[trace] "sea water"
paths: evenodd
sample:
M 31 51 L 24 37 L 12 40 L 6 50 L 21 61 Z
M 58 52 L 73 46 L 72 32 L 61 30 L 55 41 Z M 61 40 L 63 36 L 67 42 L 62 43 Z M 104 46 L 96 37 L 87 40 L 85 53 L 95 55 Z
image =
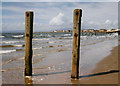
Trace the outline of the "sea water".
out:
M 37 32 L 33 34 L 32 48 L 33 50 L 33 70 L 34 68 L 33 74 L 43 73 L 44 72 L 48 73 L 53 72 L 69 71 L 71 70 L 72 56 L 72 42 L 73 40 L 72 33 L 47 33 L 49 32 L 43 33 Z M 80 73 L 81 75 L 88 74 L 95 68 L 96 64 L 111 53 L 112 48 L 118 45 L 118 34 L 116 33 L 81 33 L 80 51 Z M 19 70 L 24 70 L 24 66 L 25 50 L 25 37 L 24 33 L 2 33 L 0 36 L 0 38 L 3 40 L 0 42 L 0 46 L 2 49 L 1 48 L 0 53 L 2 56 L 2 63 L 0 63 L 0 64 L 2 67 L 2 68 L 1 72 L 5 72 Z M 40 72 L 36 71 L 37 69 L 39 70 L 40 68 Z

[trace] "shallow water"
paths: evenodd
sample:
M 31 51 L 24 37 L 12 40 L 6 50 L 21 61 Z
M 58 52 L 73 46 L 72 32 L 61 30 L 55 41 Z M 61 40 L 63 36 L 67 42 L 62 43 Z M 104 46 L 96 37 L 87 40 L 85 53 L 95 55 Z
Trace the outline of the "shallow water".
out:
M 34 84 L 36 81 L 38 76 L 42 76 L 43 77 L 41 81 L 48 80 L 50 80 L 50 77 L 47 75 L 52 75 L 64 73 L 68 73 L 70 74 L 71 67 L 72 51 L 72 33 L 34 33 L 33 38 L 33 68 Z M 112 48 L 118 45 L 118 37 L 117 33 L 109 34 L 103 34 L 97 33 L 96 35 L 92 33 L 87 34 L 83 33 L 82 32 L 81 40 L 80 59 L 80 75 L 84 75 L 88 74 L 95 68 L 96 64 L 111 53 Z M 1 72 L 3 72 L 3 76 L 2 74 L 3 79 L 3 83 L 13 83 L 15 82 L 11 82 L 7 79 L 6 74 L 11 77 L 13 73 L 15 73 L 16 70 L 18 80 L 21 78 L 23 78 L 24 73 L 24 69 L 25 43 L 24 33 L 3 33 L 0 37 L 2 38 L 2 42 L 0 42 L 0 47 L 2 47 L 2 50 L 0 50 L 0 54 L 2 55 L 2 62 L 0 65 L 2 65 L 2 69 Z M 17 77 L 15 76 L 13 75 L 13 77 Z M 21 82 L 17 82 L 15 83 L 19 83 Z

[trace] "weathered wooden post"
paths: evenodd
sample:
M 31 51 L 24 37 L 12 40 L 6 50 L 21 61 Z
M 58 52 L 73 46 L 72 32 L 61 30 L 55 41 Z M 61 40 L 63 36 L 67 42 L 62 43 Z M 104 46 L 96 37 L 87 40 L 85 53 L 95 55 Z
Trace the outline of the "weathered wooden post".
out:
M 25 13 L 25 76 L 32 76 L 32 43 L 33 29 L 33 12 L 32 12 L 29 11 Z
M 74 12 L 73 28 L 73 43 L 72 56 L 72 65 L 71 78 L 78 79 L 79 77 L 79 59 L 80 53 L 79 55 L 80 51 L 80 38 L 81 24 L 82 10 L 80 9 L 75 9 Z
M 25 86 L 33 86 L 33 82 L 32 77 L 27 78 L 29 77 L 25 78 L 27 77 L 23 78 L 25 79 Z

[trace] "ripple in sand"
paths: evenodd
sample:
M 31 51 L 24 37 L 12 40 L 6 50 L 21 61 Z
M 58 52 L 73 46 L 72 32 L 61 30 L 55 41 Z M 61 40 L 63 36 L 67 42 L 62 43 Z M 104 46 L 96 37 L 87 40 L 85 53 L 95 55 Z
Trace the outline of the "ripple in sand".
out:
M 41 61 L 46 57 L 41 57 L 40 59 L 32 63 L 33 64 L 39 63 Z

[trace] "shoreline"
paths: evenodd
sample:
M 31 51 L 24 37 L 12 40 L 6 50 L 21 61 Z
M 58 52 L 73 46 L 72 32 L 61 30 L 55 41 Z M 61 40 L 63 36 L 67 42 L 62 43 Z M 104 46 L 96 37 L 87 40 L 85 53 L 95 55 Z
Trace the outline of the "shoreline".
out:
M 48 78 L 48 80 L 39 81 L 35 80 L 34 83 L 39 84 L 118 84 L 118 72 L 100 75 L 96 76 L 95 74 L 95 76 L 85 77 L 81 78 L 81 77 L 77 80 L 72 80 L 70 76 L 71 76 L 71 72 L 64 72 L 66 73 L 61 73 L 57 74 L 53 75 L 55 74 L 47 76 Z M 96 68 L 94 69 L 93 70 L 90 74 L 90 75 L 93 74 L 106 72 L 114 70 L 118 70 L 118 46 L 114 47 L 113 48 L 111 51 L 110 55 L 109 55 L 100 61 L 100 62 L 96 64 Z M 45 77 L 39 76 L 38 76 L 37 79 L 39 78 L 39 80 Z M 85 76 L 84 74 L 83 76 Z
M 97 64 L 95 69 L 91 72 L 91 76 L 93 74 L 99 74 L 97 75 L 96 75 L 84 78 L 78 79 L 80 80 L 73 81 L 73 84 L 118 84 L 118 72 L 114 73 L 103 74 L 105 73 L 103 72 L 106 72 L 118 70 L 118 46 L 114 47 L 111 51 L 111 54 L 110 55 L 106 57 Z M 100 76 L 99 73 L 102 73 Z
M 70 70 L 55 70 L 57 71 L 53 70 L 49 71 L 48 70 L 53 68 L 49 67 L 46 69 L 34 69 L 33 72 L 32 83 L 31 83 L 31 79 L 29 82 L 29 80 L 24 78 L 24 69 L 17 70 L 13 70 L 5 72 L 3 72 L 4 75 L 3 80 L 3 84 L 23 84 L 27 83 L 35 84 L 117 84 L 118 82 L 118 73 L 113 73 L 107 74 L 96 76 L 97 75 L 93 76 L 80 78 L 77 80 L 71 80 L 71 74 Z M 113 46 L 113 50 L 112 48 L 110 55 L 106 57 L 96 64 L 96 68 L 90 73 L 89 74 L 89 75 L 98 73 L 107 72 L 113 70 L 118 70 L 118 46 L 114 47 Z M 62 57 L 64 56 L 64 52 L 61 52 L 61 54 L 59 53 L 60 55 L 56 54 L 59 56 L 63 55 Z M 68 51 L 67 58 L 69 54 L 69 58 L 70 56 Z M 15 77 L 11 79 L 10 78 L 10 77 Z M 53 55 L 54 56 L 49 56 L 51 57 L 55 56 Z M 9 77 L 9 78 L 6 77 L 10 76 Z M 17 80 L 16 81 L 16 82 L 13 81 Z M 57 60 L 56 62 L 58 62 Z M 83 76 L 85 76 L 84 74 Z

